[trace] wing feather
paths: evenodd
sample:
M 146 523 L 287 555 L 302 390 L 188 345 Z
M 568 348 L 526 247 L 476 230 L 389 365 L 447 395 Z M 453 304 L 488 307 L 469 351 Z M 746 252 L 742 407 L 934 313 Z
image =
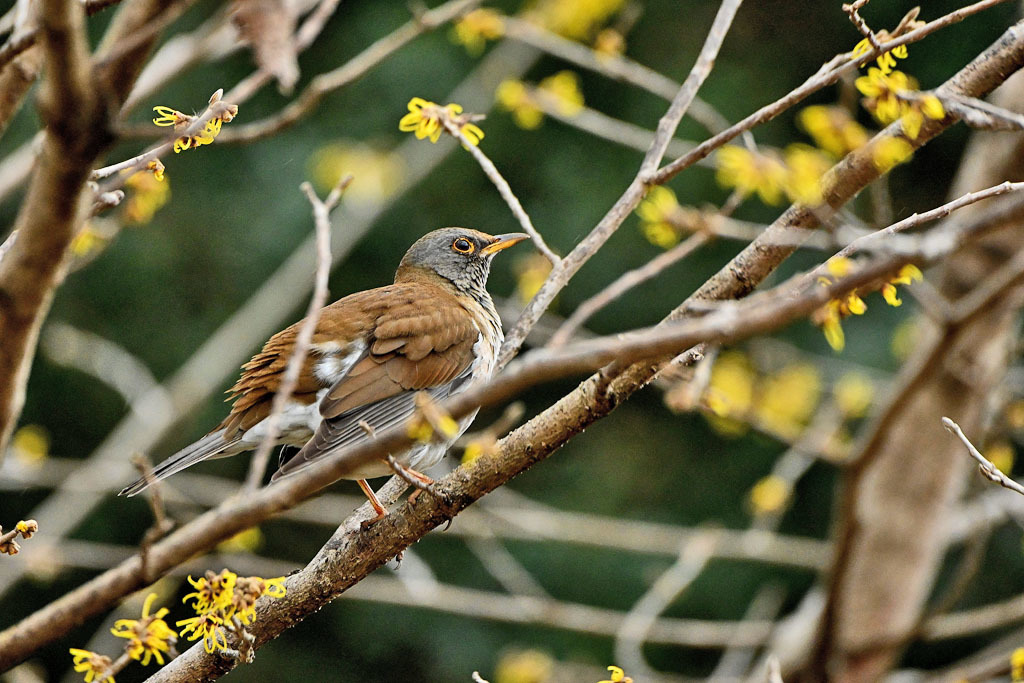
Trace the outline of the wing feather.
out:
M 430 310 L 425 311 L 421 301 L 422 289 L 418 290 L 419 296 L 403 300 L 398 298 L 378 315 L 368 341 L 369 354 L 353 366 L 348 374 L 329 389 L 320 403 L 321 422 L 313 437 L 293 458 L 283 463 L 274 478 L 289 474 L 324 456 L 366 439 L 367 435 L 361 424 L 365 422 L 378 432 L 405 421 L 415 410 L 415 394 L 423 390 L 438 401 L 460 390 L 472 376 L 474 364 L 474 346 L 481 337 L 472 317 L 455 296 L 438 286 L 432 293 Z

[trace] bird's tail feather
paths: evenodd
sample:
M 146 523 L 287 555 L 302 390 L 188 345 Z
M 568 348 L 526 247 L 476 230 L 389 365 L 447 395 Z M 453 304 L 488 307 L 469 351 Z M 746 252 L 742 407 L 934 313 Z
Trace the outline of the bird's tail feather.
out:
M 207 435 L 179 451 L 155 467 L 151 478 L 143 477 L 123 489 L 118 495 L 131 497 L 146 489 L 151 483 L 164 479 L 203 460 L 231 454 L 224 452 L 230 450 L 239 441 L 238 437 L 228 441 L 223 438 L 223 430 L 218 430 Z

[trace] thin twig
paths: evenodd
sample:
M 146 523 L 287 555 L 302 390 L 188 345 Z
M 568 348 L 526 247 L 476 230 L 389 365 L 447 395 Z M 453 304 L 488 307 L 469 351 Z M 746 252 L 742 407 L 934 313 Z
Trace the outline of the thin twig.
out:
M 646 190 L 644 178 L 659 165 L 681 119 L 711 67 L 741 0 L 725 0 L 721 5 L 694 67 L 658 125 L 655 136 L 636 176 L 612 207 L 584 239 L 554 267 L 545 282 L 523 312 L 515 325 L 507 334 L 499 355 L 498 368 L 503 367 L 516 355 L 529 332 L 557 294 L 561 291 L 573 276 L 603 245 L 618 229 L 627 216 L 637 207 Z
M 717 530 L 709 530 L 695 537 L 681 547 L 676 561 L 658 577 L 628 611 L 616 634 L 614 649 L 616 663 L 643 678 L 650 669 L 642 654 L 643 646 L 648 640 L 652 628 L 658 617 L 698 578 L 715 554 L 718 542 Z
M 846 53 L 837 56 L 824 65 L 801 85 L 774 102 L 758 110 L 744 119 L 699 145 L 693 150 L 663 167 L 648 180 L 652 184 L 663 184 L 679 173 L 744 132 L 777 116 L 815 92 L 837 82 L 846 74 L 856 70 L 863 63 L 899 46 L 915 42 L 941 29 L 1002 3 L 1007 0 L 981 0 L 973 4 L 956 10 L 904 35 L 887 42 L 881 46 L 881 50 L 874 49 L 870 52 L 855 58 Z
M 128 159 L 93 171 L 90 176 L 93 180 L 104 179 L 124 171 L 141 168 L 150 162 L 158 159 L 173 148 L 177 140 L 194 136 L 200 133 L 210 121 L 227 115 L 234 116 L 237 111 L 237 105 L 230 104 L 222 99 L 222 90 L 217 90 L 212 97 L 206 109 L 198 115 L 185 127 L 180 130 L 175 129 L 173 135 L 163 142 L 136 156 Z M 109 191 L 114 187 L 106 187 L 105 190 Z
M 261 485 L 271 451 L 276 443 L 280 427 L 280 417 L 292 396 L 307 356 L 322 310 L 327 302 L 331 257 L 330 212 L 339 202 L 342 194 L 353 180 L 353 175 L 344 175 L 324 200 L 320 200 L 313 188 L 307 181 L 300 186 L 312 205 L 316 235 L 317 255 L 314 291 L 308 306 L 306 316 L 300 327 L 280 385 L 273 398 L 271 412 L 267 419 L 266 433 L 250 462 L 250 468 L 245 484 L 245 490 L 252 491 Z
M 1009 477 L 1002 472 L 977 449 L 954 421 L 947 417 L 942 417 L 942 423 L 945 428 L 959 438 L 967 449 L 970 456 L 978 462 L 980 472 L 989 480 L 1024 496 L 1024 486 Z
M 8 63 L 30 47 L 36 44 L 39 37 L 39 29 L 35 28 L 12 37 L 0 47 L 0 69 L 4 68 Z M 123 0 L 85 0 L 84 4 L 86 12 L 89 16 L 120 2 Z
M 672 248 L 659 254 L 642 266 L 624 273 L 603 289 L 580 304 L 552 336 L 546 345 L 550 348 L 558 348 L 570 340 L 577 329 L 595 313 L 614 301 L 633 288 L 655 277 L 711 240 L 711 235 L 706 232 L 697 232 Z
M 371 69 L 422 34 L 435 29 L 460 16 L 482 0 L 449 0 L 449 1 L 416 17 L 392 33 L 378 40 L 343 65 L 332 71 L 315 76 L 302 93 L 280 111 L 268 118 L 224 131 L 219 137 L 225 142 L 249 142 L 263 139 L 289 127 L 314 110 L 324 96 L 360 78 Z
M 149 493 L 146 497 L 154 517 L 154 521 L 152 525 L 145 533 L 139 545 L 140 573 L 145 584 L 154 580 L 149 573 L 149 551 L 153 543 L 166 535 L 173 528 L 174 523 L 166 517 L 161 488 L 153 475 L 152 467 L 148 459 L 138 453 L 132 460 L 149 487 Z
M 553 252 L 533 225 L 529 216 L 507 182 L 487 156 L 475 145 L 470 142 L 462 131 L 458 124 L 452 121 L 445 110 L 441 117 L 441 122 L 447 132 L 460 141 L 464 148 L 472 155 L 486 175 L 496 187 L 524 231 L 529 234 L 536 249 L 555 266 L 561 262 L 561 258 Z
M 617 81 L 638 87 L 668 101 L 673 100 L 681 85 L 656 71 L 626 57 L 618 55 L 598 55 L 589 47 L 558 35 L 532 22 L 512 17 L 504 17 L 505 36 L 513 40 L 519 41 L 583 68 Z M 717 133 L 729 126 L 728 120 L 705 101 L 695 97 L 688 114 L 712 133 Z
M 867 25 L 863 18 L 860 16 L 859 11 L 869 0 L 857 0 L 850 4 L 843 4 L 842 9 L 848 16 L 857 29 L 865 36 L 873 48 L 879 52 L 883 52 L 882 46 L 877 36 Z

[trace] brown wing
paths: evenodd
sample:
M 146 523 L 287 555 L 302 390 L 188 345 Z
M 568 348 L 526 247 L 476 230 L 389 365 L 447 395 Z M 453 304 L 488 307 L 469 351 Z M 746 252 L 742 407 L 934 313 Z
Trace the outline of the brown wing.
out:
M 479 340 L 479 332 L 468 312 L 448 290 L 423 283 L 403 283 L 394 285 L 389 293 L 389 305 L 379 310 L 367 341 L 367 356 L 356 363 L 345 377 L 336 382 L 322 400 L 320 410 L 323 419 L 314 437 L 290 460 L 282 464 L 275 478 L 294 471 L 324 455 L 366 438 L 360 423 L 364 421 L 379 431 L 405 420 L 415 410 L 414 395 L 424 389 L 436 398 L 442 398 L 460 389 L 471 376 L 474 358 L 473 346 Z
M 332 349 L 343 354 L 349 343 L 367 340 L 375 325 L 375 321 L 392 301 L 405 301 L 409 299 L 408 285 L 392 285 L 351 294 L 329 305 L 322 310 L 312 341 L 312 345 L 293 394 L 295 401 L 314 403 L 317 392 L 330 386 L 315 375 L 315 363 Z M 231 412 L 214 431 L 225 429 L 225 439 L 238 435 L 252 427 L 269 415 L 273 396 L 280 386 L 285 369 L 303 321 L 299 321 L 270 338 L 259 353 L 243 365 L 240 378 L 228 391 L 228 400 L 233 402 Z

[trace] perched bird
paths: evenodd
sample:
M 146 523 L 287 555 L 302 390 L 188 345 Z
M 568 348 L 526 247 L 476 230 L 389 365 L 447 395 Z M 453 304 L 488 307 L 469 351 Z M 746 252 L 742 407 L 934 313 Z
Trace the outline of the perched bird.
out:
M 431 232 L 416 241 L 403 256 L 392 285 L 354 293 L 322 309 L 295 391 L 279 419 L 278 445 L 300 447 L 290 458 L 284 449 L 273 481 L 368 437 L 366 426 L 377 432 L 403 422 L 416 410 L 416 395 L 421 391 L 438 401 L 466 389 L 471 382 L 490 378 L 503 337 L 500 320 L 486 286 L 493 255 L 529 237 L 518 233 L 493 236 L 471 229 L 452 227 Z M 273 398 L 281 383 L 302 321 L 272 336 L 261 351 L 243 366 L 241 377 L 228 392 L 233 405 L 229 414 L 213 431 L 156 466 L 152 479 L 141 478 L 121 491 L 120 495 L 135 496 L 153 481 L 163 479 L 203 460 L 229 456 L 257 448 L 264 438 Z M 419 472 L 439 462 L 458 434 L 445 443 L 416 444 L 394 458 L 414 477 L 428 484 L 431 480 Z M 376 461 L 355 469 L 345 477 L 358 480 L 379 518 L 387 513 L 365 480 L 394 473 L 387 461 Z M 475 412 L 459 421 L 459 435 L 472 423 Z

